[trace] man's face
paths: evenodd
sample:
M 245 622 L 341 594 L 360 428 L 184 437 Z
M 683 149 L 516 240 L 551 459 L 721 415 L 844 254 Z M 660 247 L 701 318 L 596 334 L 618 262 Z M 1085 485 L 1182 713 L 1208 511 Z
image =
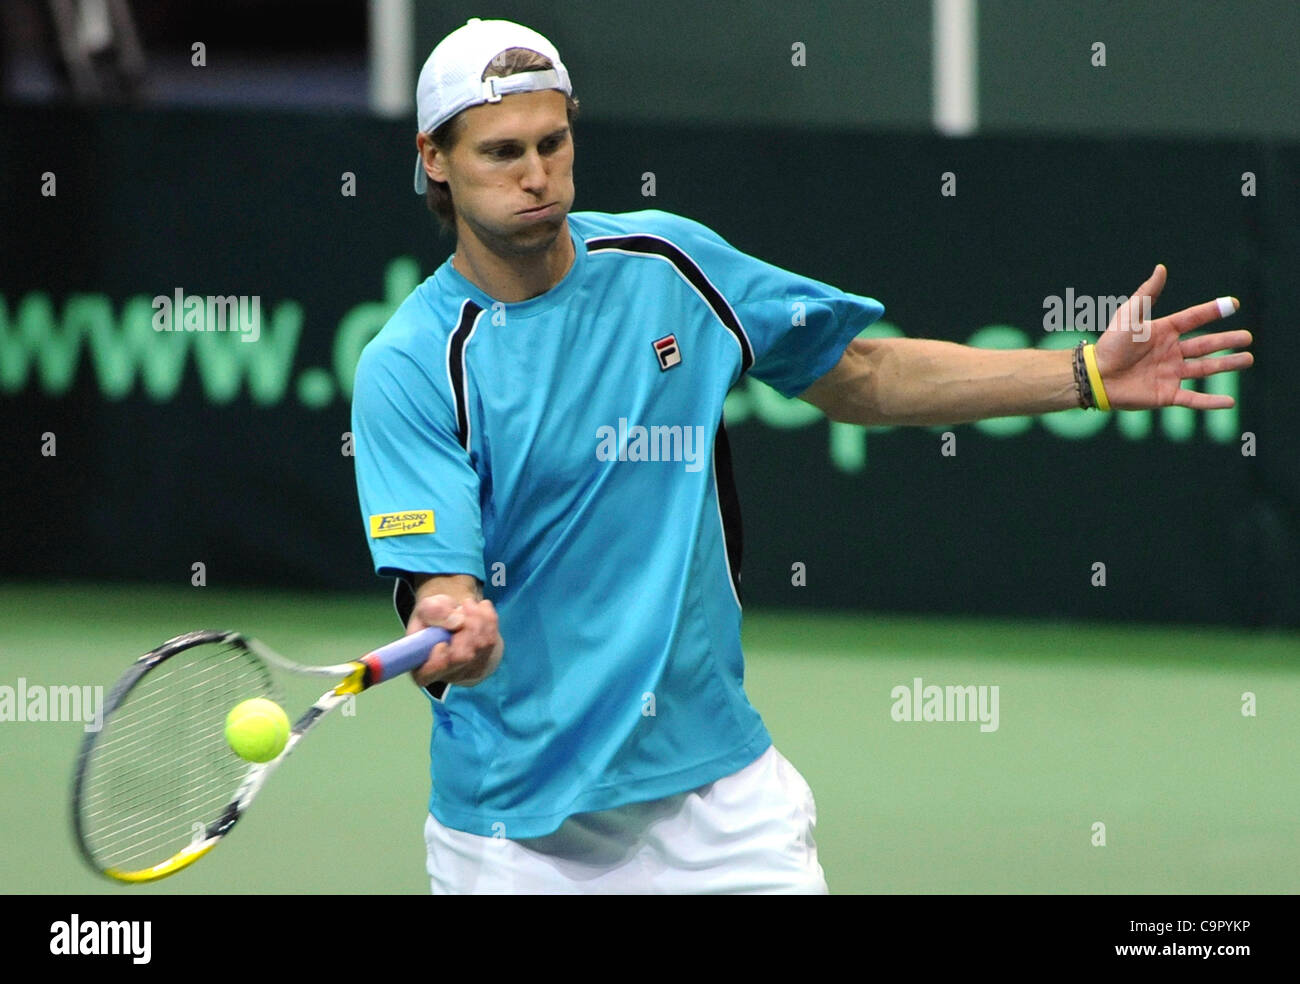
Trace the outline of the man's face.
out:
M 498 103 L 475 106 L 464 111 L 455 147 L 448 153 L 421 141 L 424 158 L 433 165 L 434 179 L 448 182 L 458 219 L 487 247 L 501 255 L 525 255 L 546 251 L 558 237 L 574 199 L 573 166 L 574 148 L 567 120 L 565 94 L 555 90 L 509 94 Z

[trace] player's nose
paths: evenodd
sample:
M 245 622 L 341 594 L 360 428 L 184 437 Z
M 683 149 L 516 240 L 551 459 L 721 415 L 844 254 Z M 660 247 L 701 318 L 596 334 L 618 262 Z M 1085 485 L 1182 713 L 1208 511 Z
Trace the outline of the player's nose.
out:
M 541 188 L 546 185 L 547 175 L 545 161 L 535 148 L 524 155 L 524 168 L 521 181 L 525 188 Z

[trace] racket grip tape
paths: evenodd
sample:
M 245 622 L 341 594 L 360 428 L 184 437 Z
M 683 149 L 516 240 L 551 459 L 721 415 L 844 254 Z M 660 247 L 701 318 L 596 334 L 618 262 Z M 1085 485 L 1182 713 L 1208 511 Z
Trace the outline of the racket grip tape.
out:
M 418 668 L 426 662 L 432 649 L 439 643 L 451 641 L 451 633 L 442 628 L 430 627 L 390 643 L 364 656 L 360 661 L 366 665 L 369 671 L 367 685 L 373 685 Z

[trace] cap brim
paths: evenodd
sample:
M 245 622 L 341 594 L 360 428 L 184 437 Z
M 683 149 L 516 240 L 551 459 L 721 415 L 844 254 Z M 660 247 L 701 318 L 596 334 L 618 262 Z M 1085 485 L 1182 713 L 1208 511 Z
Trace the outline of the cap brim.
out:
M 417 153 L 414 176 L 414 192 L 420 195 L 425 195 L 427 188 L 427 184 L 426 175 L 421 156 Z

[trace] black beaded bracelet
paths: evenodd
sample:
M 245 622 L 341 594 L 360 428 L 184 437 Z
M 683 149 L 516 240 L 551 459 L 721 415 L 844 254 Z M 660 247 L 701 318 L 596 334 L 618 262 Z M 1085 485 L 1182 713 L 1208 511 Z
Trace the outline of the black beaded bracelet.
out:
M 1083 352 L 1085 342 L 1080 341 L 1074 349 L 1073 367 L 1076 389 L 1080 408 L 1088 409 L 1095 407 L 1095 400 L 1087 374 Z

